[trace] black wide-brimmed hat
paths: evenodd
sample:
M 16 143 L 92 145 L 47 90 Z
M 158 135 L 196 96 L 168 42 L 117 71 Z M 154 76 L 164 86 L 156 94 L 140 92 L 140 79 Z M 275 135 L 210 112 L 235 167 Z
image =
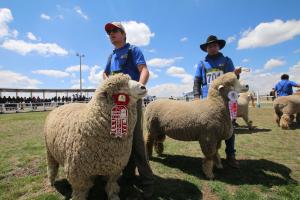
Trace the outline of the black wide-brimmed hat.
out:
M 221 49 L 225 46 L 226 42 L 225 40 L 219 39 L 215 36 L 213 35 L 211 35 L 207 38 L 206 43 L 200 45 L 200 47 L 203 51 L 207 52 L 207 45 L 213 43 L 217 43 L 219 44 L 219 48 Z

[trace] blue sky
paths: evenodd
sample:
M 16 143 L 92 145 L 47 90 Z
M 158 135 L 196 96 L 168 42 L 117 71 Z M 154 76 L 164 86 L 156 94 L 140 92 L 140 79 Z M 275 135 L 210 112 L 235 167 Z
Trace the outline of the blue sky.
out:
M 205 42 L 206 38 L 212 34 L 226 40 L 227 44 L 222 51 L 224 55 L 231 57 L 236 67 L 241 66 L 248 68 L 252 71 L 242 73 L 241 79 L 249 84 L 252 90 L 264 93 L 270 90 L 280 78 L 281 73 L 286 73 L 290 74 L 290 79 L 300 83 L 300 2 L 296 0 L 261 1 L 255 0 L 249 1 L 227 0 L 220 1 L 212 0 L 153 0 L 149 1 L 127 0 L 78 1 L 32 0 L 23 1 L 11 0 L 0 0 L 0 88 L 79 88 L 79 59 L 76 55 L 77 51 L 85 55 L 82 61 L 83 88 L 95 88 L 102 80 L 102 73 L 109 55 L 113 48 L 104 30 L 104 26 L 107 22 L 116 21 L 121 21 L 126 29 L 128 41 L 132 44 L 139 46 L 143 52 L 152 75 L 147 85 L 149 89 L 149 94 L 159 96 L 181 96 L 183 92 L 192 91 L 195 66 L 206 54 L 200 50 L 199 45 Z

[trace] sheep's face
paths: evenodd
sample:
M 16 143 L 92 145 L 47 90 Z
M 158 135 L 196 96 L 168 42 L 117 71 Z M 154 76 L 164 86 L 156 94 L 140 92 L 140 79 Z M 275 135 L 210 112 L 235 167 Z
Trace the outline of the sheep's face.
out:
M 117 94 L 123 93 L 128 95 L 129 96 L 131 100 L 136 101 L 141 98 L 145 96 L 147 94 L 147 90 L 145 86 L 137 81 L 131 80 L 129 76 L 124 74 L 117 74 L 112 76 L 111 76 L 106 80 L 105 80 L 103 85 L 101 86 L 99 96 L 101 98 L 107 99 L 107 101 L 113 101 L 113 96 Z
M 219 91 L 222 95 L 223 96 L 227 98 L 227 94 L 231 91 L 242 92 L 247 92 L 249 89 L 248 85 L 242 85 L 234 73 L 230 72 L 223 75 L 214 80 L 211 86 L 211 88 Z
M 146 87 L 142 84 L 138 82 L 133 80 L 129 80 L 128 85 L 130 93 L 131 96 L 136 99 L 139 99 L 145 96 L 146 96 L 147 92 L 147 91 Z

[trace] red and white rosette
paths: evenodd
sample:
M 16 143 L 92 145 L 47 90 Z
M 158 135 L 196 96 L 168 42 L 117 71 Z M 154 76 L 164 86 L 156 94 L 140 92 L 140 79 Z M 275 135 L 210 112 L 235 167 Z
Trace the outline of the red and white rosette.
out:
M 238 104 L 237 102 L 238 98 L 238 93 L 235 91 L 231 91 L 228 93 L 229 103 L 229 108 L 231 120 L 235 119 L 237 118 L 237 114 Z
M 113 95 L 115 105 L 113 107 L 111 111 L 111 127 L 110 134 L 115 137 L 118 138 L 122 138 L 122 137 L 127 135 L 128 133 L 128 108 L 127 106 L 129 102 L 129 97 L 127 94 L 123 93 L 118 93 L 120 94 Z

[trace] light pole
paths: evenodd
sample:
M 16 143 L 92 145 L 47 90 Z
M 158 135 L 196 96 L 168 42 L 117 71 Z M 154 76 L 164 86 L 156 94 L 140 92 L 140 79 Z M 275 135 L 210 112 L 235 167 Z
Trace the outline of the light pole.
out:
M 86 56 L 83 54 L 77 53 L 76 56 L 78 56 L 80 59 L 80 96 L 82 96 L 82 76 L 81 63 L 81 59 Z

